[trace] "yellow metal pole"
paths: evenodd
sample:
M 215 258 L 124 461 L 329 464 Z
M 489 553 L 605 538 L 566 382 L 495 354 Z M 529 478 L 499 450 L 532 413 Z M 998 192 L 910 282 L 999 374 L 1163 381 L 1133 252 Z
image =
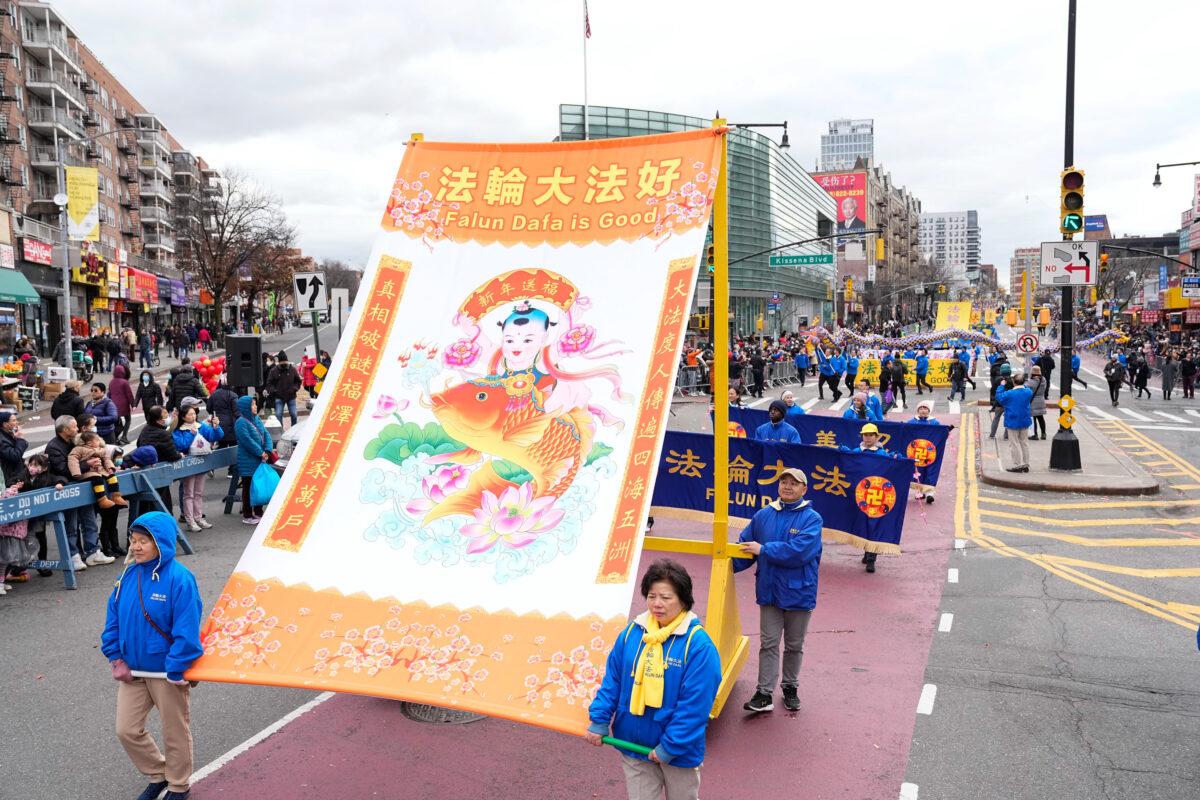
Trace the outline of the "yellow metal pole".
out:
M 714 558 L 724 558 L 729 525 L 728 512 L 729 492 L 728 471 L 729 449 L 728 441 L 729 419 L 727 395 L 728 390 L 729 314 L 729 280 L 727 135 L 721 138 L 720 170 L 715 194 L 713 220 L 714 268 L 712 279 L 712 292 L 713 326 L 710 333 L 713 338 L 713 367 L 711 380 L 714 406 L 714 512 L 712 537 Z M 714 128 L 726 127 L 726 119 L 718 118 L 712 122 Z
M 741 552 L 727 546 L 729 522 L 728 510 L 729 496 L 729 415 L 728 411 L 729 291 L 728 137 L 721 137 L 720 169 L 714 204 L 713 223 L 714 262 L 712 307 L 713 317 L 712 335 L 714 358 L 712 388 L 714 404 L 714 508 L 711 550 L 712 558 L 706 616 L 706 625 L 721 657 L 722 679 L 711 714 L 714 719 L 722 710 L 748 654 L 748 638 L 742 634 L 730 556 Z M 713 119 L 713 128 L 726 127 L 725 119 Z

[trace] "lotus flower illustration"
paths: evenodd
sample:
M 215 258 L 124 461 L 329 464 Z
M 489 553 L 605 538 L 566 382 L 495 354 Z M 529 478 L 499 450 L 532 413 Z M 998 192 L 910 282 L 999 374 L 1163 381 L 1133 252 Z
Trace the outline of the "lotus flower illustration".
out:
M 482 496 L 482 507 L 473 512 L 476 521 L 464 525 L 459 532 L 472 539 L 467 549 L 467 553 L 478 553 L 487 551 L 499 543 L 515 548 L 523 547 L 536 539 L 539 534 L 551 529 L 563 519 L 564 512 L 553 507 L 556 499 L 552 496 L 533 498 L 532 483 L 526 483 L 518 487 L 507 487 L 498 497 L 486 489 Z

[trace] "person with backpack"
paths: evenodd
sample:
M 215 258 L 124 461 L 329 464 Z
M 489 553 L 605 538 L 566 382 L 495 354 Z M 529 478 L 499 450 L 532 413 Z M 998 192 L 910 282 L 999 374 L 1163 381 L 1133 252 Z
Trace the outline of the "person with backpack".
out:
M 274 401 L 276 416 L 282 424 L 284 407 L 288 410 L 291 427 L 297 424 L 297 413 L 296 396 L 302 384 L 300 376 L 296 369 L 290 362 L 286 350 L 280 350 L 277 356 L 277 362 L 267 379 L 268 390 Z
M 190 727 L 190 685 L 183 675 L 204 651 L 200 641 L 202 603 L 194 575 L 175 558 L 177 527 L 171 515 L 157 511 L 140 515 L 130 526 L 130 562 L 109 597 L 100 648 L 110 664 L 113 679 L 117 681 L 116 736 L 137 769 L 151 781 L 138 800 L 153 800 L 166 792 L 163 800 L 183 800 L 189 796 L 193 764 L 193 745 Z M 145 727 L 150 710 L 157 708 L 162 726 L 165 756 Z

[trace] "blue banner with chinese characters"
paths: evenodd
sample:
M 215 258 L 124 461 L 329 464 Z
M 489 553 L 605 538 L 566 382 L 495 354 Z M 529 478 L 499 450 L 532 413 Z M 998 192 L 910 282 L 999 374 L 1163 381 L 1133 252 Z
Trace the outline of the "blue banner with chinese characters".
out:
M 806 497 L 823 517 L 826 538 L 851 543 L 873 552 L 898 553 L 914 462 L 908 459 L 847 452 L 819 446 L 771 443 L 731 437 L 729 458 L 730 517 L 745 519 L 776 498 L 775 484 L 784 468 L 800 468 L 809 477 Z M 653 493 L 652 506 L 667 516 L 672 508 L 709 515 L 713 510 L 713 439 L 712 435 L 667 431 Z
M 920 474 L 920 483 L 937 486 L 947 442 L 952 426 L 920 424 L 885 421 L 876 423 L 880 431 L 880 444 L 894 454 L 913 459 Z M 861 441 L 859 433 L 865 423 L 861 420 L 812 414 L 788 420 L 799 432 L 802 442 L 824 447 L 858 447 Z M 770 419 L 765 410 L 730 407 L 730 436 L 753 438 L 755 430 Z

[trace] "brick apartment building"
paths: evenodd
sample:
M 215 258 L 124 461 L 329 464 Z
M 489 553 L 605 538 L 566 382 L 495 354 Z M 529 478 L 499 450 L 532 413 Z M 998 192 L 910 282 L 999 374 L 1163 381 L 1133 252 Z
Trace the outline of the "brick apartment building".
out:
M 181 216 L 193 214 L 202 193 L 217 191 L 218 174 L 171 135 L 163 121 L 141 104 L 82 42 L 79 35 L 49 2 L 0 2 L 0 357 L 9 355 L 14 338 L 30 335 L 48 355 L 61 334 L 62 268 L 58 207 L 54 201 L 61 152 L 64 166 L 89 166 L 99 169 L 100 243 L 71 246 L 66 256 L 71 267 L 70 302 L 73 329 L 77 335 L 106 328 L 117 330 L 127 325 L 164 325 L 211 318 L 211 298 L 199 289 L 190 269 L 190 242 L 179 226 Z

